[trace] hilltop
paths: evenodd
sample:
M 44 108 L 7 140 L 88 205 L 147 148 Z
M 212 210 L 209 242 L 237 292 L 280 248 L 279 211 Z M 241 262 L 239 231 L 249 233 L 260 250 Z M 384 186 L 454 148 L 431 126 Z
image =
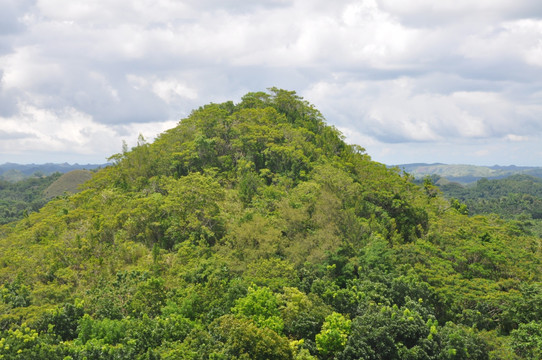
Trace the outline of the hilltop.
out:
M 293 92 L 274 88 L 266 92 L 249 93 L 238 103 L 228 102 L 202 106 L 149 144 L 141 137 L 137 146 L 110 157 L 113 165 L 96 172 L 79 193 L 54 199 L 36 213 L 0 228 L 0 354 L 9 359 L 495 359 L 532 359 L 540 356 L 542 284 L 541 239 L 530 235 L 517 225 L 494 216 L 465 216 L 461 204 L 443 199 L 432 184 L 416 185 L 410 176 L 373 161 L 361 146 L 346 144 L 338 130 L 326 124 L 321 112 Z

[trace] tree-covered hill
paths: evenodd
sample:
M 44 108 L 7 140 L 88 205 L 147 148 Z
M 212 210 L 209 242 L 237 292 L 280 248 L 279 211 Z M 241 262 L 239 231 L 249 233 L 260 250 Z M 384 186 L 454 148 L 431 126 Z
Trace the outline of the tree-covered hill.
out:
M 238 105 L 231 102 L 202 106 L 150 145 L 141 138 L 137 147 L 112 156 L 113 165 L 97 172 L 82 192 L 50 201 L 40 212 L 0 229 L 0 359 L 447 359 L 534 359 L 542 356 L 542 328 L 541 239 L 526 235 L 520 227 L 496 217 L 462 215 L 461 207 L 442 198 L 430 183 L 419 187 L 410 178 L 371 160 L 361 147 L 346 144 L 338 131 L 327 125 L 319 112 L 293 92 L 273 88 L 267 93 L 248 93 Z

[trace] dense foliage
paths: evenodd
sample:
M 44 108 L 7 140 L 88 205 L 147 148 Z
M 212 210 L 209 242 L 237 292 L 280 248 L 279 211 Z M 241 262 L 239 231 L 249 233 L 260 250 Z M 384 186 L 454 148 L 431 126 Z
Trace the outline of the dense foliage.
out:
M 58 198 L 30 217 L 0 228 L 0 359 L 476 359 L 530 359 L 540 357 L 542 325 L 541 240 L 497 217 L 465 216 L 459 207 L 441 197 L 430 185 L 416 186 L 411 179 L 370 160 L 362 148 L 345 144 L 338 130 L 326 125 L 319 111 L 292 92 L 272 88 L 269 93 L 248 93 L 240 103 L 211 104 L 198 109 L 150 145 L 141 138 L 137 147 L 111 157 L 115 164 L 96 173 L 83 191 L 70 197 Z

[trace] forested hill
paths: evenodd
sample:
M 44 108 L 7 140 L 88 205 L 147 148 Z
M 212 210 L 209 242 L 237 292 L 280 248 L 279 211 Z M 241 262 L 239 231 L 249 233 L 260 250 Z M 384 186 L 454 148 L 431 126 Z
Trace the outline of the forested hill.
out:
M 149 145 L 141 138 L 137 147 L 111 157 L 113 165 L 97 172 L 82 192 L 54 200 L 26 219 L 0 227 L 0 359 L 477 359 L 534 359 L 542 357 L 542 328 L 541 239 L 524 234 L 521 228 L 496 217 L 462 215 L 461 207 L 442 198 L 431 184 L 416 186 L 409 177 L 371 160 L 361 147 L 346 144 L 338 131 L 326 124 L 320 112 L 294 93 L 273 88 L 267 93 L 248 93 L 238 105 L 231 102 L 204 105 Z

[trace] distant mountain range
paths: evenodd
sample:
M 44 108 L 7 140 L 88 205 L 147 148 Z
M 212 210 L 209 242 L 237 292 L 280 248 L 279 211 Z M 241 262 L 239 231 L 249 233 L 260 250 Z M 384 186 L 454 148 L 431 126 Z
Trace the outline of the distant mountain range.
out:
M 4 180 L 12 182 L 19 181 L 26 178 L 34 176 L 45 176 L 50 175 L 56 172 L 65 173 L 75 170 L 91 170 L 106 166 L 109 164 L 76 164 L 60 163 L 32 164 L 5 163 L 5 164 L 0 165 L 0 180 Z
M 537 167 L 517 166 L 513 165 L 507 166 L 482 166 L 458 164 L 449 164 L 435 163 L 431 164 L 423 163 L 411 163 L 405 164 L 394 165 L 390 167 L 396 167 L 412 175 L 416 178 L 422 178 L 426 176 L 438 175 L 451 181 L 462 183 L 472 183 L 482 178 L 493 179 L 498 179 L 507 177 L 512 175 L 519 174 L 527 175 L 542 178 L 542 167 Z

